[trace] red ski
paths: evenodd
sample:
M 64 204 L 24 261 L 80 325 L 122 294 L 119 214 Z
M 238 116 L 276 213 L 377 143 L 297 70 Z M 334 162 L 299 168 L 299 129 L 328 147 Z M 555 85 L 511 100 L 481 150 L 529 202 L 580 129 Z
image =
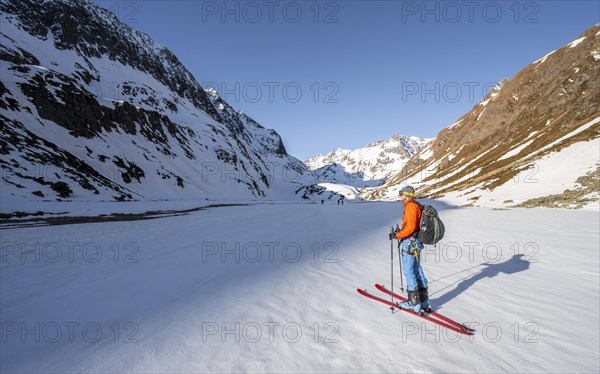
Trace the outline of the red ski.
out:
M 468 332 L 472 332 L 476 331 L 464 325 L 451 319 L 436 312 L 433 311 L 428 313 L 428 315 L 436 318 L 447 323 L 455 326 Z M 408 300 L 402 296 L 392 292 L 380 284 L 376 284 L 375 287 L 379 290 L 389 295 L 393 294 L 394 298 L 398 299 L 402 302 Z
M 383 299 L 379 297 L 372 295 L 365 291 L 361 289 L 357 289 L 357 292 L 362 295 L 372 299 L 380 302 L 394 308 L 408 313 L 439 325 L 455 332 L 466 335 L 473 335 L 473 331 L 471 331 L 466 328 L 462 328 L 456 325 L 447 323 L 427 315 L 421 315 L 411 310 L 403 309 L 398 306 L 398 305 L 393 303 L 388 300 Z M 405 298 L 400 298 L 406 300 Z

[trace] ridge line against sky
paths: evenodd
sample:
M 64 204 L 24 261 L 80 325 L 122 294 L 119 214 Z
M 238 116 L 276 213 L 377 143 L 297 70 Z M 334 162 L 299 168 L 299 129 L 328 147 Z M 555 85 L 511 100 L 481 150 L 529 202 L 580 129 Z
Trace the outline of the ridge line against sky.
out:
M 596 1 L 326 1 L 116 1 L 93 1 L 115 14 L 118 19 L 170 49 L 205 88 L 215 88 L 228 103 L 280 134 L 289 153 L 303 160 L 318 154 L 326 154 L 337 148 L 354 149 L 398 134 L 431 138 L 477 104 L 501 78 L 509 78 L 540 57 L 567 44 L 587 29 L 600 21 L 600 3 Z

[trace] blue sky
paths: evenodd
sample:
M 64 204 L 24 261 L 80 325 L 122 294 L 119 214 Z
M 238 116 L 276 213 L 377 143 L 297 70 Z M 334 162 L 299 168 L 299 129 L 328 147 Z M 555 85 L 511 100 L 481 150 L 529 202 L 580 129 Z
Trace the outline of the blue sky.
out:
M 204 87 L 215 87 L 232 106 L 242 110 L 263 125 L 279 132 L 289 153 L 301 159 L 338 148 L 355 148 L 398 134 L 432 137 L 472 108 L 498 80 L 511 77 L 531 62 L 573 40 L 586 29 L 600 21 L 600 1 L 228 1 L 96 1 L 95 2 L 115 12 L 119 19 L 171 49 Z

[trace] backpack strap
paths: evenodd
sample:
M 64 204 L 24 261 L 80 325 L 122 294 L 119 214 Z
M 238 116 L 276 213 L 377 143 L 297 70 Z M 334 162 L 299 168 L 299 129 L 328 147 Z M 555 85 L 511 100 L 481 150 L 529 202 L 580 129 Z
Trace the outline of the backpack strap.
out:
M 417 227 L 415 230 L 409 237 L 412 238 L 416 238 L 420 230 L 420 222 L 417 223 Z M 417 205 L 419 208 L 421 212 L 421 217 L 423 213 L 423 207 L 415 198 L 408 203 L 413 203 Z
M 415 199 L 412 200 L 408 203 L 415 203 L 420 209 L 422 213 L 423 210 L 423 205 L 420 203 Z

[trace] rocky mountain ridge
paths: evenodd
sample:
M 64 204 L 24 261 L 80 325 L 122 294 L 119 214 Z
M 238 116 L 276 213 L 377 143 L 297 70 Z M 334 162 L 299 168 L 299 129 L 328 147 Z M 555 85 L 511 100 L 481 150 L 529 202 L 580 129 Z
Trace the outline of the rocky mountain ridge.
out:
M 0 136 L 3 205 L 19 206 L 19 201 L 72 200 L 88 201 L 167 199 L 220 199 L 295 198 L 295 191 L 314 182 L 313 174 L 298 160 L 287 153 L 280 137 L 274 130 L 266 129 L 245 114 L 235 110 L 214 92 L 204 90 L 170 50 L 155 43 L 146 35 L 121 22 L 110 12 L 86 0 L 11 0 L 0 3 L 3 23 L 0 33 L 0 100 L 2 132 Z
M 405 184 L 415 184 L 421 196 L 451 198 L 463 204 L 488 204 L 500 206 L 529 205 L 528 201 L 546 196 L 561 196 L 566 189 L 582 191 L 572 202 L 573 207 L 598 200 L 579 181 L 581 177 L 597 175 L 599 165 L 600 93 L 600 23 L 587 30 L 569 44 L 544 56 L 526 67 L 510 79 L 504 79 L 480 102 L 454 123 L 441 131 L 438 136 L 408 161 L 402 170 L 389 178 L 383 186 L 365 192 L 366 198 L 377 199 L 396 198 L 398 189 Z M 583 178 L 591 183 L 599 183 L 597 178 Z

